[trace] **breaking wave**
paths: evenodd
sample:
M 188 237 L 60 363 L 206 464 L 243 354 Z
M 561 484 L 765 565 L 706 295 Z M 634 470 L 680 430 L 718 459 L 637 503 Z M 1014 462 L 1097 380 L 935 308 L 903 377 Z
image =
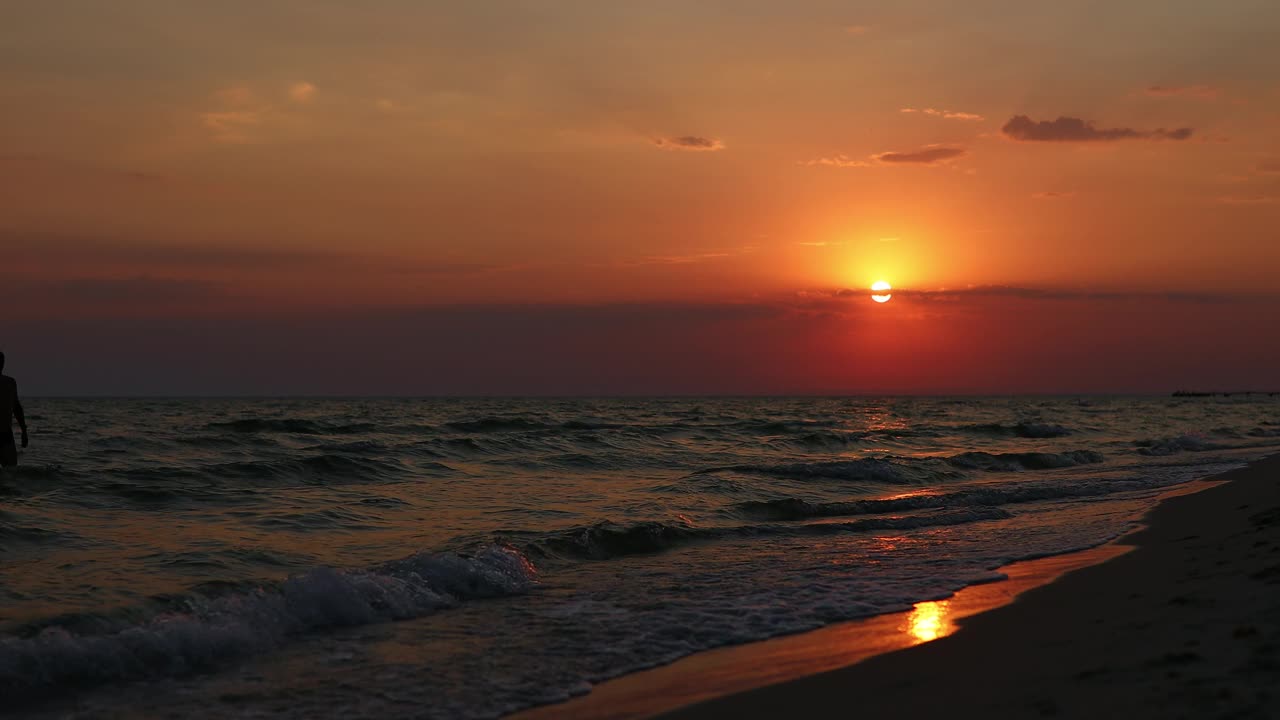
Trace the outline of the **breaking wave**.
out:
M 747 464 L 700 470 L 690 477 L 725 472 L 734 472 L 802 480 L 825 479 L 872 482 L 888 484 L 919 484 L 964 477 L 966 471 L 1009 472 L 1066 468 L 1079 465 L 1105 462 L 1105 457 L 1097 451 L 1076 450 L 1058 453 L 999 453 L 970 452 L 948 457 L 909 458 L 890 456 L 828 461 L 775 464 Z
M 725 527 L 699 527 L 686 523 L 670 523 L 654 521 L 622 525 L 610 522 L 604 522 L 533 537 L 528 534 L 513 533 L 502 536 L 506 542 L 518 542 L 525 552 L 537 557 L 583 560 L 606 560 L 634 555 L 652 554 L 694 542 L 768 536 L 823 536 L 844 533 L 954 525 L 1010 517 L 1008 513 L 996 507 L 958 509 L 924 515 L 860 519 L 850 522 L 789 525 L 766 524 Z
M 319 435 L 355 434 L 376 431 L 379 427 L 372 423 L 337 423 L 311 419 L 291 418 L 251 418 L 207 423 L 206 429 L 217 431 L 252 434 L 261 433 L 281 433 Z
M 1010 437 L 1040 439 L 1056 438 L 1073 434 L 1072 430 L 1061 425 L 1031 422 L 1021 422 L 1014 425 L 1005 425 L 994 423 L 971 425 L 963 427 L 964 431 L 997 437 Z
M 981 488 L 945 493 L 907 496 L 898 498 L 824 502 L 816 502 L 792 497 L 738 502 L 726 510 L 727 514 L 748 519 L 778 521 L 911 511 L 925 509 L 964 507 L 995 507 L 1011 504 L 1061 499 L 1094 497 L 1147 488 L 1149 483 L 1142 481 L 1108 480 L 1065 485 L 1037 485 Z
M 1175 437 L 1135 441 L 1139 454 L 1146 456 L 1164 456 L 1176 454 L 1183 452 L 1199 452 L 1223 449 L 1223 445 L 1210 442 L 1200 435 L 1190 434 L 1184 434 Z
M 317 569 L 291 577 L 278 585 L 236 590 L 212 596 L 196 593 L 166 601 L 166 609 L 140 621 L 117 623 L 99 618 L 97 632 L 77 632 L 65 622 L 30 629 L 27 633 L 0 638 L 0 689 L 7 699 L 33 699 L 69 685 L 81 686 L 207 671 L 237 659 L 272 650 L 293 636 L 334 627 L 353 626 L 419 617 L 472 600 L 525 593 L 537 584 L 536 569 L 526 557 L 510 547 L 488 546 L 472 554 L 421 554 L 364 570 Z

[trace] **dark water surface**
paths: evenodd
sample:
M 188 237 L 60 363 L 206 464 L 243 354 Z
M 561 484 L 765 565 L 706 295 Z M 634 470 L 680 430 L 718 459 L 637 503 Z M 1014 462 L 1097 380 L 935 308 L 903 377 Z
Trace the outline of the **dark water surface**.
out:
M 27 403 L 33 437 L 19 473 L 0 479 L 0 693 L 18 699 L 91 692 L 101 686 L 141 688 L 176 677 L 214 677 L 343 628 L 378 628 L 378 641 L 346 638 L 341 654 L 351 689 L 328 688 L 324 707 L 396 716 L 487 717 L 586 690 L 590 683 L 710 648 L 895 610 L 994 577 L 993 569 L 1010 561 L 1097 545 L 1129 529 L 1162 489 L 1280 449 L 1280 398 L 1042 398 L 466 400 L 32 400 Z M 411 660 L 389 663 L 368 657 L 385 651 L 388 639 L 414 648 Z M 273 681 L 257 675 L 242 681 L 269 700 Z M 316 713 L 302 702 L 297 716 Z

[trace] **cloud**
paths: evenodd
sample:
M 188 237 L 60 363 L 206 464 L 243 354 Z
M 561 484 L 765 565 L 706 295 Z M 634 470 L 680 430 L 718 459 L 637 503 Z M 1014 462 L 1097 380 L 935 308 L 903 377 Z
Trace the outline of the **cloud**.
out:
M 1223 196 L 1216 199 L 1219 203 L 1231 205 L 1270 205 L 1280 203 L 1280 196 L 1259 195 L 1247 196 L 1238 196 Z
M 858 160 L 847 157 L 846 155 L 841 154 L 835 156 L 819 158 L 803 162 L 804 165 L 813 166 L 826 166 L 843 168 L 854 167 L 867 167 L 872 164 L 863 160 Z
M 1187 127 L 1170 130 L 1162 128 L 1151 130 L 1139 130 L 1125 127 L 1117 128 L 1097 128 L 1093 122 L 1071 117 L 1062 116 L 1052 121 L 1034 121 L 1026 115 L 1013 116 L 1003 127 L 1002 132 L 1009 138 L 1020 141 L 1053 142 L 1083 142 L 1112 141 L 1130 139 L 1185 140 L 1193 134 L 1193 129 Z
M 967 154 L 966 150 L 961 148 L 932 145 L 915 151 L 902 152 L 888 151 L 871 155 L 867 161 L 851 158 L 843 154 L 804 161 L 802 164 L 809 166 L 824 166 L 841 168 L 870 167 L 876 164 L 898 165 L 913 164 L 931 165 L 949 162 Z
M 652 138 L 650 142 L 657 147 L 667 150 L 692 151 L 696 152 L 719 151 L 726 147 L 720 139 L 689 135 L 687 136 L 665 137 Z
M 226 110 L 201 113 L 201 121 L 205 128 L 211 132 L 217 141 L 229 143 L 243 143 L 249 141 L 249 130 L 262 124 L 262 116 L 260 112 L 251 110 Z
M 477 274 L 513 269 L 510 265 L 441 258 L 410 259 L 364 253 L 327 252 L 318 250 L 220 244 L 190 244 L 173 242 L 135 242 L 107 236 L 82 236 L 0 231 L 0 247 L 13 248 L 25 262 L 14 273 L 50 275 L 69 272 L 74 268 L 129 268 L 150 278 L 162 273 L 194 274 L 225 271 L 263 271 L 300 270 L 323 272 L 386 272 L 399 274 L 446 275 Z M 10 267 L 0 266 L 0 281 L 10 282 Z
M 941 146 L 929 146 L 919 150 L 906 152 L 884 152 L 873 156 L 874 159 L 882 163 L 891 164 L 934 164 L 951 161 L 964 155 L 968 152 L 961 148 Z
M 200 280 L 144 276 L 123 278 L 77 278 L 55 283 L 60 295 L 83 301 L 164 301 L 202 299 L 221 295 L 220 288 L 215 284 Z
M 1073 191 L 1045 191 L 1033 193 L 1032 197 L 1038 199 L 1053 199 L 1073 197 L 1076 193 Z
M 1270 159 L 1259 162 L 1256 168 L 1257 172 L 1267 174 L 1280 174 L 1280 159 Z
M 308 102 L 313 99 L 317 91 L 317 87 L 312 83 L 303 81 L 293 84 L 289 89 L 288 94 L 291 99 L 296 102 L 303 103 Z
M 758 248 L 754 246 L 743 246 L 743 247 L 720 249 L 676 255 L 658 255 L 645 257 L 637 260 L 630 260 L 619 263 L 625 267 L 629 267 L 649 265 L 682 265 L 721 260 L 755 252 Z
M 965 299 L 1004 299 L 1062 301 L 1130 301 L 1153 300 L 1198 303 L 1211 303 L 1226 302 L 1245 297 L 1227 293 L 1168 291 L 1131 291 L 1082 288 L 1051 288 L 1003 285 L 975 285 L 957 288 L 923 289 L 895 288 L 892 293 L 899 299 L 909 298 L 924 301 L 957 301 Z M 835 291 L 834 296 L 840 298 L 859 298 L 869 296 L 870 290 L 863 288 L 847 288 Z
M 216 142 L 239 144 L 255 143 L 301 128 L 304 114 L 299 105 L 310 103 L 319 91 L 313 83 L 303 81 L 295 83 L 288 88 L 286 93 L 287 101 L 273 101 L 245 86 L 233 86 L 216 91 L 214 95 L 216 108 L 198 115 L 200 122 Z
M 846 34 L 857 36 L 866 34 L 871 31 L 871 27 L 867 25 L 849 25 L 844 28 Z
M 216 95 L 223 104 L 233 106 L 244 105 L 250 103 L 254 98 L 253 92 L 248 87 L 242 86 L 235 86 L 218 90 Z
M 949 119 L 979 121 L 985 119 L 981 115 L 965 112 L 949 110 L 940 110 L 933 108 L 926 108 L 920 109 L 906 107 L 908 108 L 901 108 L 899 112 L 904 113 L 916 113 Z
M 1206 85 L 1174 86 L 1167 86 L 1153 85 L 1145 89 L 1145 94 L 1152 97 L 1182 97 L 1207 101 L 1216 100 L 1222 92 L 1218 88 Z
M 106 306 L 124 304 L 157 304 L 202 301 L 225 295 L 224 288 L 219 284 L 197 279 L 139 275 L 128 277 L 79 277 L 33 280 L 7 279 L 0 291 L 0 299 L 22 303 L 37 302 L 43 306 L 66 305 L 101 308 Z

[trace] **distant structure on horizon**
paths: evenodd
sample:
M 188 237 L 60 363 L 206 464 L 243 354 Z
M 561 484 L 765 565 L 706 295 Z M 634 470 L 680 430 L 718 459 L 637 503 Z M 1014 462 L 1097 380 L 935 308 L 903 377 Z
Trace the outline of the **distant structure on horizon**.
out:
M 1172 397 L 1213 397 L 1217 396 L 1228 397 L 1235 395 L 1242 395 L 1246 396 L 1259 395 L 1264 395 L 1272 397 L 1280 395 L 1280 391 L 1275 391 L 1271 392 L 1265 391 L 1246 391 L 1224 392 L 1214 392 L 1192 391 L 1180 390 L 1172 393 Z

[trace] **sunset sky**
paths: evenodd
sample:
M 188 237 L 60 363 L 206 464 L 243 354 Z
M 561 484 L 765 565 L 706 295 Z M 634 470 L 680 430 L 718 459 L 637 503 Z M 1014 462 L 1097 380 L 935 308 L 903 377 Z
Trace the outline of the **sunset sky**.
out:
M 0 346 L 27 394 L 349 394 L 1163 392 L 1180 388 L 1280 390 L 1280 3 L 1270 0 L 1088 2 L 751 0 L 301 1 L 54 0 L 13 4 L 0 30 L 0 293 L 6 312 Z M 897 288 L 890 303 L 874 304 L 865 289 L 882 278 Z

